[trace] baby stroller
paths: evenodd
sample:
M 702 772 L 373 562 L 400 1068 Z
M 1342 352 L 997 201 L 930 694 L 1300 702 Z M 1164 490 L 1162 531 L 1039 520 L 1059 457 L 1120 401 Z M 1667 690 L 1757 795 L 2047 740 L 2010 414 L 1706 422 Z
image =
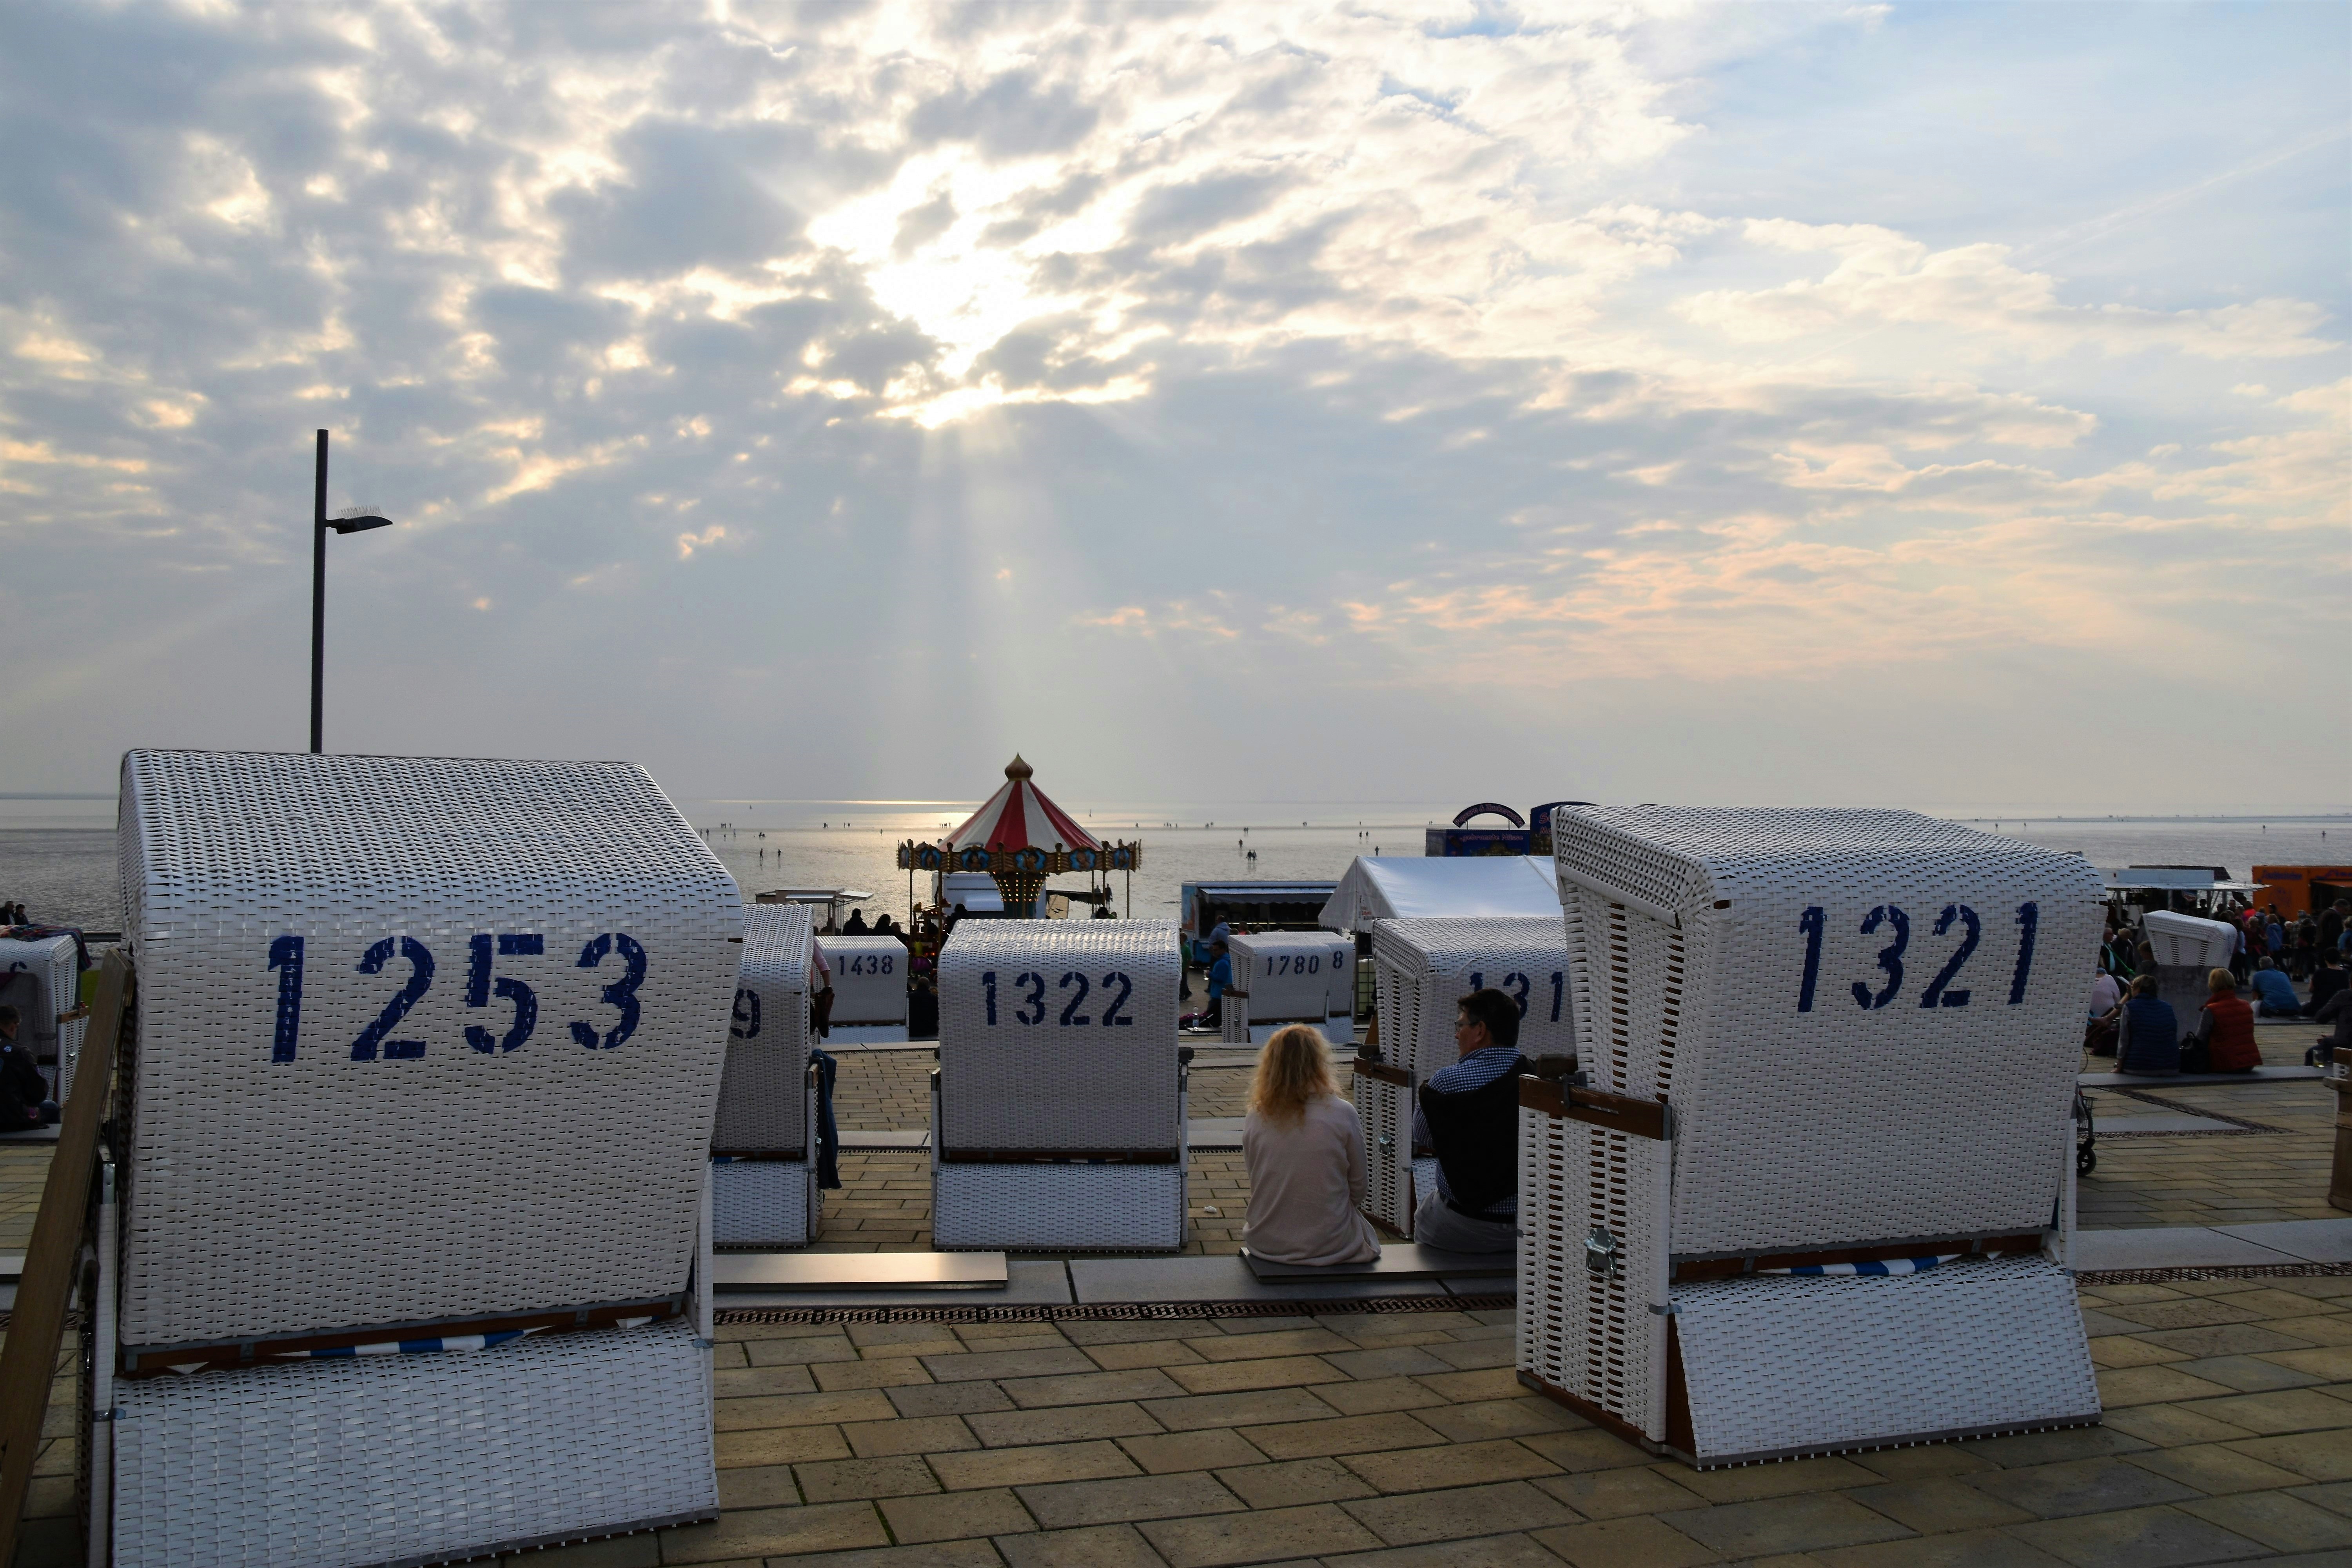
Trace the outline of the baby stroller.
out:
M 2076 1131 L 2075 1164 L 2078 1176 L 2087 1176 L 2095 1169 L 2097 1159 L 2095 1148 L 2096 1137 L 2093 1108 L 2079 1087 L 2074 1093 L 2073 1104 L 2073 1119 Z

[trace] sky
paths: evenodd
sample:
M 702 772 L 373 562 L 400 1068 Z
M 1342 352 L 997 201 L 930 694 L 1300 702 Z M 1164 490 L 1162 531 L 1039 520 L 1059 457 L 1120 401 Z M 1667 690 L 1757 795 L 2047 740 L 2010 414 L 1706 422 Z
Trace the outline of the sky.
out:
M 2352 8 L 2337 5 L 53 5 L 16 0 L 0 26 L 0 792 L 109 790 L 126 747 L 306 745 L 313 430 L 331 429 L 331 510 L 371 508 L 396 526 L 329 541 L 326 743 L 351 752 L 634 759 L 678 796 L 979 799 L 1016 749 L 1068 800 L 1649 800 L 1709 804 L 2045 803 L 2120 812 L 2352 803 Z

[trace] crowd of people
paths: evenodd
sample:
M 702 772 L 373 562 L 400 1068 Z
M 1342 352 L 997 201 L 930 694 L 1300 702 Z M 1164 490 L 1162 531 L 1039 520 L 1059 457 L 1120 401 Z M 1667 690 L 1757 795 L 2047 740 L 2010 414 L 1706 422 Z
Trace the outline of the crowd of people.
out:
M 2236 937 L 2229 965 L 2212 967 L 2204 977 L 2206 994 L 2192 1020 L 2165 996 L 2154 947 L 2138 923 L 2123 910 L 2110 910 L 2098 970 L 2092 983 L 2085 1043 L 2094 1055 L 2116 1057 L 2117 1072 L 2153 1078 L 2191 1073 L 2250 1072 L 2263 1061 L 2253 1037 L 2256 1019 L 2308 1019 L 2335 1026 L 2305 1053 L 2307 1061 L 2336 1048 L 2352 1049 L 2352 900 L 2339 899 L 2319 911 L 2284 919 L 2274 904 L 2233 910 L 2220 920 Z

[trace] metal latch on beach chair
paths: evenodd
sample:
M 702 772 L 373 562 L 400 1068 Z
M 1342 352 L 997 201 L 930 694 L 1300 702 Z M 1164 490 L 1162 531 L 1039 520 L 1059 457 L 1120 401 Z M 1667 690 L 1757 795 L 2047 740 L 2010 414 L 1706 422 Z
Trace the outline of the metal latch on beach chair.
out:
M 1595 1226 L 1591 1230 L 1584 1243 L 1586 1266 L 1590 1274 L 1600 1279 L 1617 1279 L 1620 1250 L 1619 1240 L 1604 1226 Z

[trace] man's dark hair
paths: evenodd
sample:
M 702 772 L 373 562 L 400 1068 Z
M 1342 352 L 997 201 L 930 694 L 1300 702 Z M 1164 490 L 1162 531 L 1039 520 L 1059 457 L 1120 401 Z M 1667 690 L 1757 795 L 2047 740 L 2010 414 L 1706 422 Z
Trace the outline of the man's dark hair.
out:
M 12 1005 L 0 1005 L 0 1025 L 14 1026 L 19 1023 L 19 1015 L 17 1009 Z
M 1507 1049 L 1516 1049 L 1520 1022 L 1517 1005 L 1507 993 L 1489 987 L 1458 999 L 1457 1005 L 1470 1020 L 1486 1026 L 1493 1045 Z

